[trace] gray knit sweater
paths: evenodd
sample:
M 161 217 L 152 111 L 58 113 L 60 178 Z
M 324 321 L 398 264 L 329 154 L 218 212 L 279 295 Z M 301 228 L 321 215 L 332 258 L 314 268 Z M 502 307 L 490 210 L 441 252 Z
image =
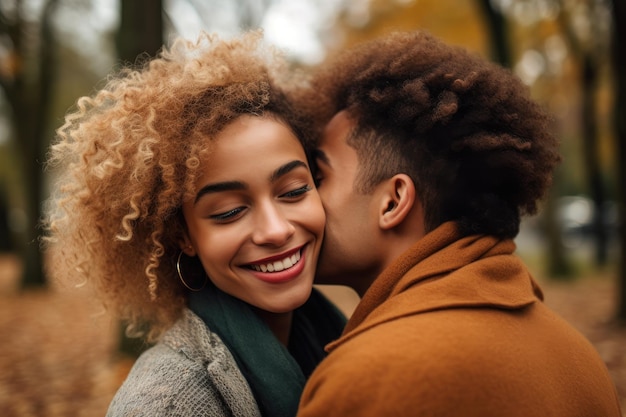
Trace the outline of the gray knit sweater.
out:
M 186 310 L 183 318 L 165 333 L 161 341 L 143 353 L 137 360 L 127 378 L 116 394 L 107 413 L 107 417 L 136 417 L 140 416 L 153 417 L 184 417 L 234 416 L 249 417 L 260 416 L 260 412 L 247 382 L 241 373 L 231 353 L 217 335 L 209 331 L 203 321 L 190 310 Z

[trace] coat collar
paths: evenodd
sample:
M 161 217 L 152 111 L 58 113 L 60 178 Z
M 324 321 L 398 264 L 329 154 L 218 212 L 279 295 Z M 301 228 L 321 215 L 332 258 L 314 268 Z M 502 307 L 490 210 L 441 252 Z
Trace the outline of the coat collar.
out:
M 327 346 L 328 352 L 354 336 L 370 328 L 402 316 L 413 315 L 436 310 L 467 307 L 488 307 L 512 310 L 525 307 L 544 297 L 520 259 L 512 254 L 516 247 L 512 240 L 483 235 L 461 237 L 455 223 L 448 222 L 429 233 L 405 252 L 376 279 L 359 304 L 351 317 L 341 338 Z

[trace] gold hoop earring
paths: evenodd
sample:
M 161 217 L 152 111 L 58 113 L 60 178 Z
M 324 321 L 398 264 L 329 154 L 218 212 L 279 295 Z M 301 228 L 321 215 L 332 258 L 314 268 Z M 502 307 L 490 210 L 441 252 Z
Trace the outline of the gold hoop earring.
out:
M 195 292 L 201 291 L 206 285 L 208 280 L 208 278 L 206 274 L 204 274 L 204 281 L 201 287 L 199 288 L 194 288 L 187 284 L 185 280 L 181 271 L 181 265 L 180 265 L 182 254 L 183 256 L 183 251 L 180 251 L 179 255 L 178 256 L 176 264 L 176 268 L 178 275 L 179 278 L 183 285 L 188 289 Z

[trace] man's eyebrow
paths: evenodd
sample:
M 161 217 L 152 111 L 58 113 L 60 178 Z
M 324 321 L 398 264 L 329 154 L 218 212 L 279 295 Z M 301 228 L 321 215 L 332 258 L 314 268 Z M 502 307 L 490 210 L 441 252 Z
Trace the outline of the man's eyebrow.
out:
M 270 182 L 274 182 L 283 176 L 297 168 L 302 167 L 308 170 L 307 164 L 302 161 L 298 160 L 294 160 L 283 165 L 274 171 L 270 177 Z
M 314 159 L 321 161 L 325 164 L 328 165 L 330 165 L 329 160 L 327 156 L 323 150 L 316 148 L 317 149 L 313 150 L 313 155 Z
M 226 182 L 223 182 L 211 184 L 206 185 L 199 190 L 196 195 L 194 202 L 195 205 L 198 202 L 200 198 L 207 194 L 215 193 L 219 192 L 237 190 L 243 190 L 248 188 L 247 185 L 239 181 L 230 181 Z

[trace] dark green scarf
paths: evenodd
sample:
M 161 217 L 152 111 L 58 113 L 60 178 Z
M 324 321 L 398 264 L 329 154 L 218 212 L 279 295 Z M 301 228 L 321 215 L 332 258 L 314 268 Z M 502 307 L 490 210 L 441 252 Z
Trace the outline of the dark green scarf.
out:
M 189 308 L 203 320 L 210 330 L 218 334 L 229 349 L 251 388 L 263 416 L 270 417 L 295 417 L 300 398 L 306 379 L 325 355 L 324 345 L 340 336 L 346 321 L 342 313 L 315 289 L 308 301 L 294 312 L 289 346 L 289 350 L 282 345 L 266 325 L 255 313 L 250 305 L 221 291 L 210 283 L 204 290 L 190 294 Z

